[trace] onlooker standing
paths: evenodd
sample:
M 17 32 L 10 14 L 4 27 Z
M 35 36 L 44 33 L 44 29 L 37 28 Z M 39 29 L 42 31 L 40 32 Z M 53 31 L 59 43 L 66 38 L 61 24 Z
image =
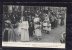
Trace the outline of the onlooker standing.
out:
M 29 26 L 29 36 L 33 36 L 34 27 L 32 15 L 31 17 L 30 15 L 28 20 Z
M 56 16 L 55 18 L 55 27 L 59 26 L 58 25 L 58 20 Z
M 36 17 L 34 19 L 34 24 L 35 32 L 34 30 L 35 34 L 34 34 L 38 41 L 39 40 L 40 40 L 42 35 L 41 30 L 41 26 L 40 19 L 37 14 Z
M 5 28 L 3 32 L 3 39 L 6 41 L 15 41 L 15 36 L 14 29 L 10 21 L 11 20 L 6 20 L 5 23 Z
M 46 19 L 43 21 L 43 31 L 48 34 L 51 30 L 51 26 L 48 15 L 44 18 Z
M 16 41 L 20 41 L 21 37 L 21 33 L 19 29 L 19 23 L 16 23 L 16 26 L 14 30 L 15 34 L 15 39 Z
M 2 34 L 3 34 L 2 39 L 3 37 L 3 41 L 9 41 L 9 37 L 8 37 L 10 33 L 10 22 L 11 21 L 7 20 L 4 22 L 5 26 L 5 27 Z
M 49 17 L 51 25 L 51 28 L 54 29 L 55 27 L 55 18 L 53 12 L 51 12 Z
M 60 25 L 63 26 L 64 25 L 64 21 L 65 15 L 63 13 L 61 16 L 61 21 Z
M 40 40 L 42 35 L 41 30 L 41 26 L 39 22 L 34 25 L 35 27 L 35 35 L 38 41 L 39 40 Z

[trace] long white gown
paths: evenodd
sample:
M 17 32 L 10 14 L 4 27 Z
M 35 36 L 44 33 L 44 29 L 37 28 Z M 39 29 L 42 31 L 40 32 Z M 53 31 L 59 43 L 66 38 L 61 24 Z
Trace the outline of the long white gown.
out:
M 19 31 L 21 34 L 21 41 L 29 41 L 29 33 L 28 29 L 29 27 L 28 21 L 24 21 L 20 24 Z

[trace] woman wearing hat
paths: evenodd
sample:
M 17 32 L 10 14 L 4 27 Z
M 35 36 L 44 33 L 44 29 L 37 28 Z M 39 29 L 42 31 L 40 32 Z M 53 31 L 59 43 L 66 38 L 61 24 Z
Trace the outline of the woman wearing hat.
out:
M 3 31 L 3 39 L 4 41 L 8 41 L 12 40 L 13 29 L 12 31 L 11 27 L 11 23 L 10 20 L 6 20 L 5 23 L 5 29 Z

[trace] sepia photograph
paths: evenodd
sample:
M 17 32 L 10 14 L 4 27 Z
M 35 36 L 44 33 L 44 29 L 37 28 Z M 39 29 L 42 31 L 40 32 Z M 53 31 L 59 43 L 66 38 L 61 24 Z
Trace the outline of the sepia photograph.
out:
M 67 9 L 66 7 L 62 7 L 46 6 L 31 6 L 15 5 L 3 5 L 3 14 L 2 29 L 2 46 L 12 46 L 17 47 L 15 46 L 22 47 L 34 47 L 32 46 L 37 47 L 44 47 L 51 48 L 51 45 L 53 49 L 54 46 L 52 45 L 55 45 L 55 49 L 58 45 L 58 48 L 65 48 L 66 36 L 66 23 Z

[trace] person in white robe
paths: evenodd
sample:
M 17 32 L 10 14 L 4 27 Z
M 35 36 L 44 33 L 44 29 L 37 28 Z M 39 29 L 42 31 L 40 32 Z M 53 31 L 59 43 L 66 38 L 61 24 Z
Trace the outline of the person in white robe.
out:
M 18 29 L 21 34 L 21 41 L 29 41 L 29 31 L 28 30 L 29 26 L 28 21 L 23 21 L 23 22 L 19 24 L 19 28 Z

